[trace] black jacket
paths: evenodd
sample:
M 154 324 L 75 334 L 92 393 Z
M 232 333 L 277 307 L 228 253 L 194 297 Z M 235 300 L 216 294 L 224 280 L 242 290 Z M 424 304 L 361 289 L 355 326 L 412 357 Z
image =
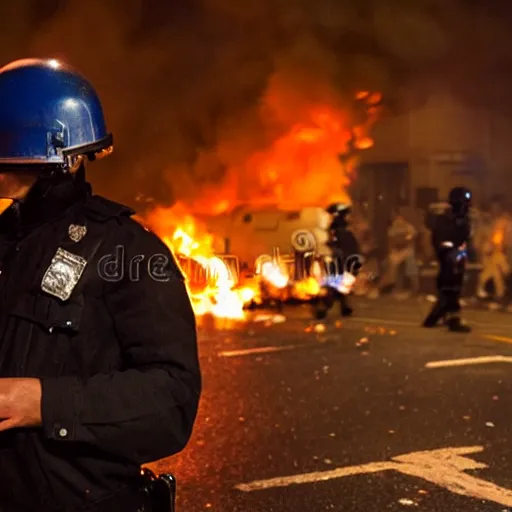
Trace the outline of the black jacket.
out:
M 332 250 L 334 256 L 344 261 L 348 258 L 360 255 L 360 250 L 359 243 L 352 232 L 349 228 L 347 223 L 342 219 L 335 218 L 329 228 L 329 240 L 328 244 Z
M 21 223 L 13 207 L 0 217 L 0 377 L 36 377 L 42 380 L 42 428 L 12 430 L 0 434 L 0 512 L 47 511 L 116 511 L 135 512 L 140 464 L 173 455 L 183 449 L 189 439 L 197 411 L 201 384 L 197 350 L 195 320 L 182 276 L 166 246 L 154 235 L 130 218 L 133 210 L 90 194 L 88 187 L 65 183 L 29 197 L 21 210 Z M 42 290 L 42 280 L 58 248 L 85 258 L 87 264 L 69 299 L 62 300 Z M 68 233 L 70 225 L 86 226 L 87 232 L 79 242 L 72 241 Z M 51 288 L 60 281 L 45 279 Z M 118 264 L 112 260 L 117 253 Z
M 456 252 L 461 245 L 468 242 L 471 234 L 471 228 L 469 219 L 465 217 L 457 217 L 450 213 L 446 213 L 437 217 L 432 223 L 432 237 L 431 239 L 433 247 L 439 259 L 442 260 L 450 253 Z M 451 242 L 451 248 L 449 244 Z

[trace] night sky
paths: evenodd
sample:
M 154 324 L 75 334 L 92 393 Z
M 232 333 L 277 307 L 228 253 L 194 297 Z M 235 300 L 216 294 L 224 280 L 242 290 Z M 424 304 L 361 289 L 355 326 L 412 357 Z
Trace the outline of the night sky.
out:
M 51 0 L 40 1 L 18 0 L 0 4 L 0 63 L 27 56 L 62 58 L 88 75 L 102 97 L 110 129 L 115 133 L 116 155 L 91 167 L 92 182 L 118 200 L 131 201 L 138 191 L 164 201 L 194 193 L 197 183 L 221 181 L 226 163 L 219 161 L 209 167 L 195 165 L 202 154 L 216 149 L 231 128 L 252 141 L 250 152 L 269 143 L 279 126 L 270 127 L 261 110 L 271 81 L 280 78 L 305 102 L 322 101 L 326 90 L 335 91 L 339 105 L 359 90 L 381 91 L 390 110 L 398 110 L 423 101 L 434 87 L 448 88 L 468 104 L 512 111 L 512 46 L 511 42 L 512 6 L 509 2 L 456 0 L 378 0 L 357 2 L 343 0 L 195 0 L 164 2 L 160 0 Z

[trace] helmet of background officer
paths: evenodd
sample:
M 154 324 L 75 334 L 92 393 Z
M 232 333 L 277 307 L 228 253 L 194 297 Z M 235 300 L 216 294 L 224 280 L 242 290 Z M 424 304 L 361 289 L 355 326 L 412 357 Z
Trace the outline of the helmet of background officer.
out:
M 449 202 L 452 208 L 453 213 L 457 216 L 467 216 L 469 212 L 469 208 L 471 207 L 472 198 L 472 194 L 470 190 L 464 187 L 455 187 L 450 191 L 449 196 Z
M 338 202 L 337 203 L 333 203 L 326 208 L 326 212 L 330 214 L 333 218 L 333 223 L 332 221 L 331 227 L 347 227 L 350 221 L 351 215 L 351 208 L 350 204 Z
M 72 68 L 56 60 L 22 59 L 0 68 L 0 198 L 22 199 L 40 177 L 57 178 L 75 173 L 80 169 L 82 173 L 85 159 L 93 160 L 112 153 L 112 135 L 107 131 L 102 107 L 95 90 L 85 77 Z
M 334 216 L 345 216 L 349 215 L 351 211 L 351 207 L 350 204 L 338 202 L 337 203 L 333 203 L 326 208 L 326 212 Z

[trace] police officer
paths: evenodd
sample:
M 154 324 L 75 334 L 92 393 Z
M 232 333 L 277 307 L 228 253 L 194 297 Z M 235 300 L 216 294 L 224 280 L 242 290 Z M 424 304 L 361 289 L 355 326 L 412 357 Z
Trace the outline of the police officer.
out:
M 431 222 L 432 242 L 439 264 L 439 271 L 437 279 L 438 298 L 431 311 L 423 323 L 425 327 L 434 327 L 442 318 L 450 330 L 456 332 L 468 332 L 472 330 L 460 320 L 460 305 L 459 301 L 462 289 L 467 255 L 467 247 L 471 230 L 469 218 L 469 211 L 472 195 L 468 189 L 463 187 L 456 187 L 449 192 L 450 211 L 434 218 Z
M 327 265 L 327 275 L 325 285 L 322 289 L 320 295 L 314 303 L 315 309 L 315 318 L 320 319 L 325 318 L 337 299 L 340 304 L 340 313 L 343 317 L 352 315 L 353 310 L 348 304 L 348 292 L 343 289 L 343 278 L 347 278 L 346 274 L 356 275 L 360 269 L 361 264 L 359 244 L 349 227 L 349 218 L 351 211 L 350 205 L 338 202 L 330 205 L 326 210 L 332 217 L 332 221 L 329 227 L 329 239 L 328 244 L 332 252 L 332 259 Z
M 84 176 L 84 163 L 112 152 L 112 137 L 106 130 L 101 104 L 91 84 L 76 71 L 54 60 L 21 60 L 0 68 L 0 196 L 13 199 L 12 206 L 0 216 L 0 506 L 2 512 L 58 511 L 127 512 L 156 510 L 146 503 L 140 465 L 178 453 L 187 444 L 196 416 L 201 384 L 197 350 L 195 320 L 183 278 L 167 246 L 131 218 L 133 210 L 93 194 Z

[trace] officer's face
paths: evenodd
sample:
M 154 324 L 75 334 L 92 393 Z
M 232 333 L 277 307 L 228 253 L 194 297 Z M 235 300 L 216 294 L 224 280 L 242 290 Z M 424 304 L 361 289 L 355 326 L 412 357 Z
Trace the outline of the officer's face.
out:
M 1 172 L 0 170 L 0 199 L 6 199 L 19 200 L 25 197 L 36 180 L 38 176 L 37 173 L 28 171 L 7 171 Z

